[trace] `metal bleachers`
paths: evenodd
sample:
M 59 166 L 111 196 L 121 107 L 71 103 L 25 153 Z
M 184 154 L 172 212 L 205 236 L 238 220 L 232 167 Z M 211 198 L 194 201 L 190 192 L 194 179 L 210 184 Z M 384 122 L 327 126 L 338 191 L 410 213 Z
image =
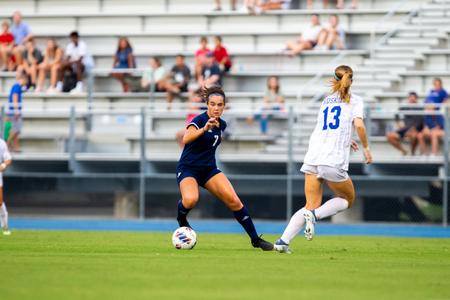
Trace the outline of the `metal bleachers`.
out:
M 133 1 L 102 0 L 60 1 L 50 0 L 20 1 L 3 1 L 0 16 L 5 18 L 20 7 L 26 22 L 30 24 L 40 46 L 44 45 L 46 38 L 56 36 L 61 45 L 66 45 L 69 31 L 78 30 L 94 56 L 96 64 L 92 102 L 87 105 L 88 94 L 68 95 L 29 94 L 25 96 L 25 124 L 22 138 L 24 150 L 46 149 L 52 152 L 66 152 L 67 142 L 41 147 L 37 127 L 46 133 L 40 137 L 47 141 L 53 132 L 57 140 L 66 140 L 69 128 L 69 110 L 73 105 L 83 125 L 77 126 L 77 137 L 81 144 L 80 151 L 109 152 L 107 143 L 100 147 L 103 134 L 114 131 L 108 122 L 106 128 L 94 119 L 83 120 L 90 107 L 103 113 L 138 112 L 140 108 L 151 105 L 158 111 L 165 112 L 164 94 L 122 93 L 119 84 L 108 75 L 118 36 L 125 35 L 130 37 L 137 59 L 139 69 L 146 68 L 148 57 L 160 56 L 165 66 L 170 67 L 177 53 L 186 54 L 188 65 L 193 66 L 193 55 L 201 35 L 222 35 L 235 64 L 223 83 L 229 95 L 230 112 L 252 115 L 258 108 L 269 75 L 279 75 L 287 106 L 306 106 L 318 91 L 325 92 L 334 65 L 344 63 L 351 65 L 355 70 L 354 92 L 363 95 L 366 101 L 389 105 L 403 100 L 405 93 L 414 89 L 423 97 L 430 87 L 433 77 L 443 77 L 444 85 L 450 84 L 448 34 L 450 23 L 445 18 L 448 8 L 445 1 L 406 1 L 394 10 L 392 1 L 361 0 L 358 10 L 322 10 L 318 6 L 313 10 L 293 10 L 272 12 L 257 16 L 250 16 L 241 10 L 213 12 L 213 1 L 199 0 L 186 2 L 181 0 Z M 347 33 L 348 51 L 308 51 L 291 59 L 280 52 L 286 41 L 297 37 L 306 25 L 312 12 L 321 14 L 322 24 L 327 24 L 328 15 L 336 13 Z M 159 135 L 157 131 L 153 131 L 148 143 L 157 151 L 173 147 L 175 129 L 183 126 L 184 115 L 173 113 L 172 118 L 155 117 L 153 127 L 164 121 L 170 130 Z M 284 141 L 283 133 L 288 121 L 282 119 L 274 128 L 273 136 L 255 142 L 255 149 L 264 154 Z M 110 144 L 114 149 L 133 154 L 138 133 L 132 130 Z M 244 122 L 237 122 L 238 142 L 242 144 L 246 131 L 250 132 L 248 145 L 258 134 L 257 125 L 250 127 Z M 13 73 L 0 73 L 0 93 L 4 98 L 15 77 Z M 184 100 L 177 99 L 173 109 L 178 112 L 185 107 Z M 231 146 L 231 153 L 244 153 L 250 148 Z M 300 125 L 306 137 L 312 125 Z M 372 48 L 371 33 L 377 42 L 385 34 L 384 39 Z M 343 58 L 330 65 L 330 60 L 344 53 Z M 390 148 L 382 146 L 383 152 L 394 153 Z M 120 126 L 136 126 L 136 122 Z

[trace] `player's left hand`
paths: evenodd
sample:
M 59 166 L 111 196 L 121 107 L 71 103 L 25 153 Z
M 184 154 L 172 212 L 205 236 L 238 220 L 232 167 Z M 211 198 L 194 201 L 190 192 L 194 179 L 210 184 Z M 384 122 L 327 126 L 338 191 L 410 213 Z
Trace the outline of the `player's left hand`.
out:
M 366 164 L 371 164 L 373 161 L 372 155 L 369 149 L 367 148 L 366 148 L 363 150 Z
M 352 140 L 351 141 L 351 149 L 355 152 L 359 150 L 359 147 L 356 141 Z

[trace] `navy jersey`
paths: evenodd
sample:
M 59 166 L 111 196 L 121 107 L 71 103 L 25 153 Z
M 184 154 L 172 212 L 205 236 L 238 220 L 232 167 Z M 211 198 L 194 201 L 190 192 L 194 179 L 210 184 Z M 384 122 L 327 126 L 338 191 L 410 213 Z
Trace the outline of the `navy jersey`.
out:
M 177 166 L 187 166 L 210 167 L 216 167 L 215 153 L 217 148 L 221 142 L 221 137 L 222 133 L 226 128 L 226 122 L 220 118 L 219 120 L 220 128 L 215 127 L 208 131 L 192 142 L 185 145 Z M 194 125 L 198 130 L 205 126 L 209 119 L 207 112 L 204 112 L 193 119 L 192 122 L 187 125 L 187 128 Z

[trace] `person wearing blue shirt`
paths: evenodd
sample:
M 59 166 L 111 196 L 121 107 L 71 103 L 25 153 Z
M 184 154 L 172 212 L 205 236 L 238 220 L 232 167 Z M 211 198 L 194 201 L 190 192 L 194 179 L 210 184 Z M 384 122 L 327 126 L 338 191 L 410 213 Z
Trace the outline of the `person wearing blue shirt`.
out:
M 22 17 L 21 12 L 17 11 L 13 13 L 12 19 L 13 21 L 10 30 L 14 37 L 15 41 L 15 46 L 13 50 L 13 54 L 15 57 L 17 65 L 21 65 L 23 57 L 22 54 L 25 49 L 25 43 L 32 38 L 32 34 L 29 25 L 22 21 Z
M 417 137 L 421 153 L 425 155 L 429 155 L 429 151 L 427 145 L 427 141 L 431 141 L 431 151 L 432 155 L 437 155 L 439 151 L 439 142 L 443 137 L 445 133 L 444 128 L 444 119 L 442 115 L 437 115 L 436 112 L 439 111 L 441 105 L 447 102 L 448 96 L 447 91 L 443 87 L 441 78 L 435 78 L 433 82 L 433 88 L 428 95 L 425 100 L 425 111 L 431 111 L 435 113 L 431 115 L 425 115 L 424 120 L 424 129 L 419 133 Z
M 216 150 L 220 144 L 222 134 L 226 128 L 227 124 L 221 117 L 224 111 L 226 98 L 225 94 L 221 88 L 217 86 L 213 86 L 204 90 L 204 98 L 207 104 L 207 111 L 197 116 L 188 124 L 183 139 L 184 148 L 176 169 L 176 175 L 182 198 L 178 203 L 178 211 L 177 220 L 180 227 L 191 227 L 187 220 L 187 216 L 190 210 L 195 206 L 199 199 L 199 186 L 203 187 L 223 202 L 233 213 L 236 219 L 245 230 L 251 239 L 251 244 L 256 248 L 260 248 L 265 251 L 273 250 L 273 244 L 262 239 L 257 233 L 255 227 L 246 207 L 243 204 L 237 195 L 232 185 L 225 175 L 217 168 L 215 156 Z
M 131 69 L 136 68 L 135 58 L 133 54 L 133 49 L 127 37 L 120 37 L 117 50 L 114 56 L 113 65 L 113 69 Z M 126 79 L 127 73 L 119 72 L 110 74 L 116 79 L 121 82 L 123 92 L 129 92 L 129 85 Z
M 22 93 L 23 89 L 27 84 L 27 77 L 23 74 L 18 75 L 18 80 L 11 88 L 8 99 L 7 116 L 7 122 L 11 122 L 11 128 L 7 142 L 9 149 L 14 152 L 19 152 L 19 140 L 18 138 L 22 128 Z

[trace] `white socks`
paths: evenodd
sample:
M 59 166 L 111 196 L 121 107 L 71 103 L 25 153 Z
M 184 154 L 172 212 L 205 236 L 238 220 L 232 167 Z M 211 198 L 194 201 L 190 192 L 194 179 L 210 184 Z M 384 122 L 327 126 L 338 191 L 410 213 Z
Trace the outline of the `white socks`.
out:
M 347 200 L 342 198 L 337 197 L 329 200 L 324 204 L 318 208 L 314 210 L 314 213 L 317 220 L 326 218 L 334 215 L 341 211 L 342 211 L 348 208 L 349 204 Z
M 0 223 L 2 228 L 7 228 L 8 226 L 8 214 L 5 203 L 4 202 L 2 206 L 0 206 Z
M 289 244 L 292 239 L 296 236 L 303 227 L 305 223 L 304 212 L 307 210 L 304 208 L 302 208 L 296 212 L 291 218 L 289 223 L 280 239 L 286 243 Z
M 349 204 L 347 200 L 342 198 L 337 197 L 329 200 L 324 204 L 318 208 L 313 211 L 317 220 L 326 218 L 334 215 L 348 208 Z M 306 208 L 300 208 L 291 218 L 289 223 L 280 239 L 288 244 L 299 232 L 305 224 L 304 212 L 306 211 Z

